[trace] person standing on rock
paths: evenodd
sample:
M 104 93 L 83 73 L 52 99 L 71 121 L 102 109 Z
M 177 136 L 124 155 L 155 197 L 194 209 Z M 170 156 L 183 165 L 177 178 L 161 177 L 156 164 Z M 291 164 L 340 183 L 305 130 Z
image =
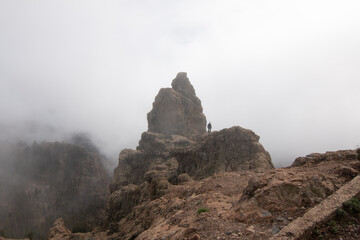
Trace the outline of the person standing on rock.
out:
M 208 133 L 210 133 L 212 128 L 211 122 L 209 122 L 207 126 L 208 130 Z

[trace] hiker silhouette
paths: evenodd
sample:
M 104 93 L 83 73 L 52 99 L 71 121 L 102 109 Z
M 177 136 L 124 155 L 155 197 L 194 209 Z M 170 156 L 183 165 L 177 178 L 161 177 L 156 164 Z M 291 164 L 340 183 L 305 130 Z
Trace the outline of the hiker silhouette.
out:
M 207 126 L 209 134 L 211 132 L 212 126 L 210 121 Z

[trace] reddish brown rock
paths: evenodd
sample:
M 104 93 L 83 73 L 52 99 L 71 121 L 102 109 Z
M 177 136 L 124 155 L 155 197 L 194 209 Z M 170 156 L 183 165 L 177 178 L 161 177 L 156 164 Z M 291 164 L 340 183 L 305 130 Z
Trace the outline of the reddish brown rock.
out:
M 345 170 L 358 163 L 357 159 L 350 160 L 345 158 L 341 159 L 332 158 L 315 164 L 288 168 L 260 170 L 256 171 L 251 170 L 232 172 L 217 173 L 210 177 L 197 181 L 184 182 L 180 185 L 170 185 L 167 191 L 163 193 L 161 197 L 142 202 L 135 207 L 132 212 L 122 219 L 119 223 L 119 232 L 123 232 L 124 239 L 129 239 L 133 236 L 139 236 L 135 239 L 174 239 L 178 240 L 189 239 L 196 234 L 202 239 L 226 239 L 227 235 L 238 239 L 268 239 L 295 218 L 302 215 L 307 211 L 325 199 L 349 181 L 347 177 L 341 173 Z M 198 209 L 206 207 L 209 211 L 202 214 L 197 213 Z
M 334 159 L 341 160 L 353 160 L 358 158 L 358 153 L 354 150 L 342 150 L 338 151 L 334 151 L 336 152 L 330 151 L 323 154 L 319 153 L 314 153 L 310 154 L 305 157 L 301 157 L 297 158 L 291 166 L 295 167 L 307 164 L 316 164 L 323 161 L 334 160 Z
M 170 196 L 177 198 L 181 198 L 190 194 L 189 189 L 196 190 L 191 187 L 199 180 L 206 178 L 222 172 L 235 172 L 243 170 L 257 169 L 262 170 L 273 168 L 270 155 L 259 142 L 259 138 L 253 131 L 238 127 L 234 127 L 209 134 L 204 132 L 206 120 L 203 114 L 200 100 L 196 97 L 195 92 L 185 73 L 179 73 L 172 83 L 172 89 L 161 89 L 154 102 L 152 111 L 148 115 L 149 131 L 143 133 L 136 150 L 126 149 L 120 152 L 118 165 L 114 171 L 114 175 L 110 188 L 111 193 L 108 203 L 108 221 L 124 239 L 132 238 L 139 235 L 138 239 L 152 239 L 152 234 L 141 234 L 167 213 L 162 211 L 169 206 L 173 209 L 172 201 L 168 202 Z M 170 232 L 179 238 L 171 239 L 181 239 L 182 229 L 175 228 Z M 227 187 L 217 183 L 216 188 L 228 189 Z M 175 216 L 171 221 L 174 223 L 182 220 Z M 155 231 L 164 231 L 159 224 Z M 182 203 L 180 199 L 177 200 L 176 204 Z M 184 223 L 185 228 L 188 224 Z
M 308 212 L 319 203 L 331 198 L 332 194 L 350 181 L 348 176 L 356 173 L 359 163 L 358 159 L 336 158 L 328 158 L 326 160 L 289 168 L 271 169 L 246 170 L 231 172 L 218 172 L 211 176 L 200 180 L 191 180 L 189 176 L 185 174 L 178 175 L 178 179 L 184 179 L 180 185 L 169 184 L 164 176 L 164 162 L 160 163 L 153 162 L 153 168 L 142 184 L 122 186 L 113 193 L 114 206 L 120 207 L 129 203 L 135 203 L 131 210 L 117 221 L 113 223 L 107 232 L 94 232 L 86 234 L 71 234 L 78 239 L 132 239 L 143 240 L 166 239 L 181 240 L 194 238 L 199 239 L 242 239 L 246 240 L 269 239 L 292 221 Z M 207 212 L 199 214 L 199 209 L 207 208 Z M 350 187 L 345 192 L 349 192 L 355 187 Z M 317 154 L 321 158 L 327 154 Z M 170 154 L 167 159 L 172 159 Z

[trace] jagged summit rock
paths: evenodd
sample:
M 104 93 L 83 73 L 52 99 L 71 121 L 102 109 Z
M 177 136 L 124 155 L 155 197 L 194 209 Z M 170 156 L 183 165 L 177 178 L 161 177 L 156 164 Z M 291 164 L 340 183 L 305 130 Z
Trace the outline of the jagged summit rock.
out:
M 234 127 L 206 134 L 206 119 L 202 111 L 201 102 L 196 96 L 195 91 L 185 73 L 179 73 L 172 83 L 172 88 L 164 88 L 160 90 L 153 104 L 153 108 L 148 114 L 149 131 L 143 133 L 136 150 L 128 149 L 122 150 L 119 156 L 119 163 L 115 170 L 110 188 L 110 195 L 108 203 L 108 221 L 112 223 L 126 222 L 126 217 L 139 206 L 160 198 L 169 193 L 176 192 L 188 183 L 193 183 L 202 179 L 210 177 L 222 172 L 235 172 L 255 169 L 264 170 L 273 168 L 270 155 L 259 142 L 259 138 L 253 131 L 238 127 Z M 140 223 L 136 228 L 136 233 L 125 234 L 123 239 L 131 239 L 131 234 L 139 234 L 148 227 Z M 120 232 L 128 233 L 127 224 L 118 224 Z
M 195 89 L 194 88 L 191 84 L 188 77 L 186 72 L 179 72 L 174 80 L 173 80 L 171 85 L 173 90 L 174 90 L 190 98 L 192 98 L 196 97 Z M 197 97 L 196 100 L 199 100 Z
M 192 138 L 198 135 L 204 134 L 206 131 L 206 118 L 203 112 L 200 99 L 196 96 L 195 91 L 188 78 L 186 72 L 180 72 L 172 82 L 172 88 L 161 88 L 153 104 L 153 109 L 147 114 L 148 126 L 148 131 L 163 134 L 168 137 L 174 134 L 189 137 L 187 138 Z

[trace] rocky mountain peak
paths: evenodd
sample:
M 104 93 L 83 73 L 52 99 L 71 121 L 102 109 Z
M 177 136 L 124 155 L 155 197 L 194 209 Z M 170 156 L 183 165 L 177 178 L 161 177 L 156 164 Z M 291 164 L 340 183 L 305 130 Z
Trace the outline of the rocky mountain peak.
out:
M 191 83 L 190 82 L 186 72 L 179 72 L 174 80 L 173 80 L 171 85 L 173 90 L 177 91 L 178 92 L 185 96 L 194 97 L 196 97 L 195 90 Z
M 206 132 L 206 118 L 203 112 L 200 99 L 196 96 L 194 88 L 191 84 L 185 72 L 180 72 L 172 82 L 172 88 L 161 88 L 153 104 L 153 109 L 147 114 L 148 124 L 148 131 L 163 134 L 168 137 L 172 135 L 179 135 L 193 138 Z
M 149 131 L 143 133 L 136 150 L 128 149 L 122 150 L 119 156 L 119 163 L 115 170 L 110 188 L 110 196 L 108 202 L 108 222 L 113 223 L 119 228 L 115 231 L 124 232 L 123 239 L 131 239 L 145 230 L 149 227 L 135 222 L 136 228 L 132 220 L 127 219 L 130 213 L 140 206 L 144 206 L 144 209 L 151 209 L 149 205 L 170 193 L 176 193 L 187 184 L 192 184 L 203 179 L 225 172 L 245 171 L 254 169 L 263 170 L 273 168 L 270 155 L 259 142 L 259 136 L 250 130 L 239 127 L 234 127 L 206 134 L 206 119 L 202 111 L 200 99 L 196 96 L 195 91 L 188 78 L 186 73 L 180 72 L 172 82 L 172 88 L 161 88 L 153 104 L 153 109 L 147 114 Z M 129 228 L 137 230 L 130 233 Z M 188 239 L 186 238 L 173 238 L 177 239 Z

